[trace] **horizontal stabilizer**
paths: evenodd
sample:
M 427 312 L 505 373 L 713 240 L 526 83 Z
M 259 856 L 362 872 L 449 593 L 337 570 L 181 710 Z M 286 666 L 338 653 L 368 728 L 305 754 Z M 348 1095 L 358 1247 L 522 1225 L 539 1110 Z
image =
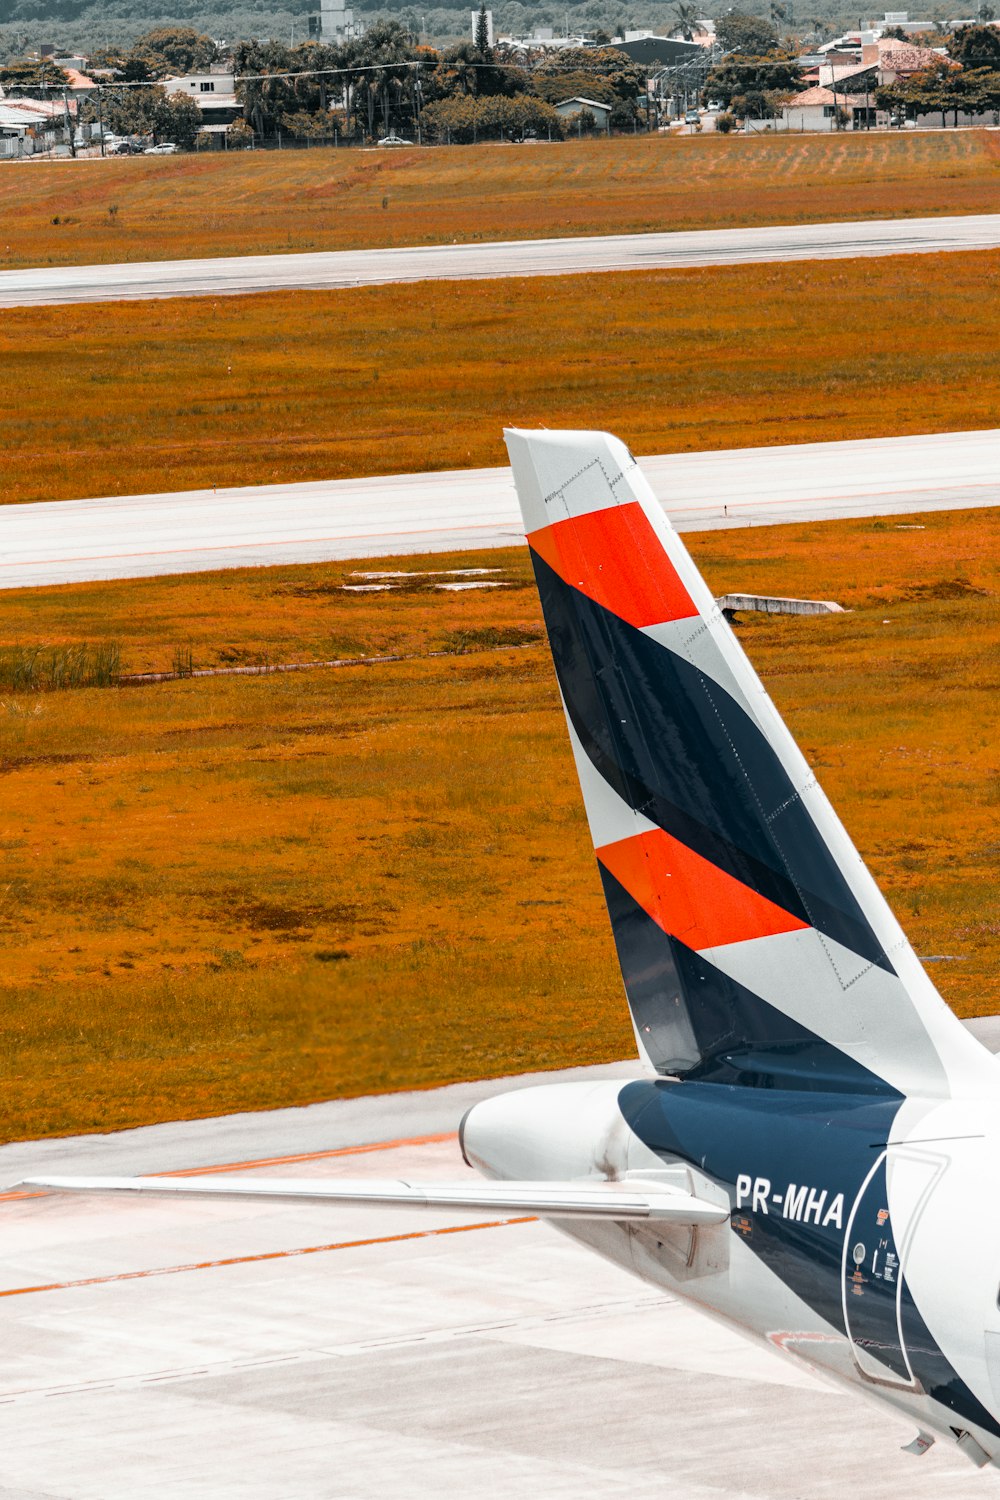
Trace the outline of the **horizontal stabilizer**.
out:
M 323 1180 L 266 1178 L 199 1181 L 193 1178 L 52 1177 L 26 1180 L 21 1187 L 75 1192 L 133 1192 L 176 1197 L 203 1196 L 398 1205 L 429 1208 L 537 1216 L 544 1218 L 602 1219 L 618 1221 L 653 1220 L 688 1226 L 717 1224 L 728 1219 L 728 1208 L 701 1200 L 681 1190 L 649 1183 L 580 1182 L 420 1183 L 383 1179 Z

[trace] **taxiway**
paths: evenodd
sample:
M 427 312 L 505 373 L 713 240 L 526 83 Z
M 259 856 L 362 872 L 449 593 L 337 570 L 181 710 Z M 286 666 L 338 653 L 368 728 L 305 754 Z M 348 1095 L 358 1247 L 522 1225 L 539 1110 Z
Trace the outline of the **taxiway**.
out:
M 238 295 L 285 290 L 332 290 L 397 283 L 680 269 L 746 264 L 1000 249 L 1000 214 L 884 220 L 425 246 L 97 265 L 36 268 L 0 272 L 0 308 L 176 297 Z
M 311 1204 L 48 1196 L 0 1198 L 4 1252 L 0 1281 L 0 1500 L 289 1500 L 382 1500 L 387 1490 L 414 1500 L 439 1495 L 660 1500 L 665 1489 L 679 1500 L 838 1500 L 846 1492 L 881 1500 L 984 1500 L 999 1484 L 938 1444 L 921 1460 L 898 1451 L 913 1431 L 626 1275 L 536 1221 L 504 1223 L 437 1212 Z M 120 1172 L 200 1170 L 226 1163 L 257 1174 L 438 1177 L 464 1174 L 453 1131 L 471 1101 L 538 1076 L 429 1091 L 0 1148 L 0 1180 L 10 1183 L 33 1171 Z M 632 1076 L 637 1062 L 556 1076 Z M 996 1023 L 973 1024 L 996 1047 Z
M 0 588 L 194 572 L 218 569 L 502 547 L 520 544 L 524 534 L 508 468 L 496 468 L 185 492 L 0 507 Z M 1000 505 L 1000 430 L 652 456 L 641 460 L 646 475 L 678 530 L 702 530 Z

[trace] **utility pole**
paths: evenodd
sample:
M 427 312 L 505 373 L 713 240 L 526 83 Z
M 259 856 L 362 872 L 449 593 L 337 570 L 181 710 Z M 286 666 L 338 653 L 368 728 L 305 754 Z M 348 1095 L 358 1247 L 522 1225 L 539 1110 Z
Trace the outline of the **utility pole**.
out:
M 103 118 L 103 112 L 102 91 L 100 86 L 98 86 L 97 93 L 98 115 L 100 138 L 100 143 L 101 157 L 104 158 L 106 154 Z
M 418 146 L 422 144 L 419 99 L 419 79 L 417 67 L 413 67 L 410 74 L 412 106 L 416 137 Z
M 64 110 L 69 143 L 70 145 L 71 156 L 75 159 L 76 155 L 76 151 L 74 135 L 74 129 L 69 107 L 68 94 L 68 89 L 65 85 L 62 90 L 63 94 Z

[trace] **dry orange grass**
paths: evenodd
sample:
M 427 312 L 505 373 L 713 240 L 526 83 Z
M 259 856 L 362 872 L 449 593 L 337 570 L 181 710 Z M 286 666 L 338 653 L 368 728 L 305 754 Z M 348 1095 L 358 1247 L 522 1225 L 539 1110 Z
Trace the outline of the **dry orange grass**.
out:
M 0 423 L 6 444 L 0 498 L 7 502 L 502 464 L 502 425 L 605 426 L 619 432 L 638 453 L 994 426 L 1000 398 L 1000 301 L 995 294 L 1000 252 L 466 284 L 439 283 L 337 292 L 10 311 L 0 323 L 0 358 L 18 377 L 0 385 Z
M 562 235 L 996 211 L 1000 147 L 986 131 L 913 134 L 681 139 L 636 137 L 531 148 L 496 145 L 427 151 L 316 151 L 46 163 L 7 168 L 0 176 L 0 266 L 104 262 Z
M 427 651 L 488 642 L 503 630 L 527 639 L 542 627 L 524 551 L 397 563 L 396 567 L 502 566 L 508 590 L 441 596 L 416 583 L 400 596 L 345 596 L 343 566 L 255 571 L 0 594 L 0 643 L 121 638 L 129 665 L 164 664 L 176 643 L 190 642 L 197 662 L 310 654 L 330 643 L 403 647 L 420 659 L 374 668 L 7 697 L 0 706 L 0 851 L 2 858 L 0 1045 L 4 1077 L 2 1134 L 8 1138 L 114 1126 L 626 1056 L 632 1041 L 548 655 L 544 645 L 429 658 Z M 882 520 L 717 533 L 689 540 L 715 591 L 749 588 L 838 598 L 855 612 L 817 621 L 748 619 L 741 627 L 750 652 L 922 954 L 958 955 L 932 972 L 961 1015 L 998 1009 L 996 701 L 1000 680 L 998 514 L 918 516 L 915 531 Z

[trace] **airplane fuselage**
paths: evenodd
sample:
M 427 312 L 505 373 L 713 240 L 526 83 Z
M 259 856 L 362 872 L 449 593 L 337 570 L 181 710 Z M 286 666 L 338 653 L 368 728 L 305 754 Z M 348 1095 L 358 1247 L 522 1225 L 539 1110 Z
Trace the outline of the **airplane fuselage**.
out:
M 1000 1457 L 1000 1194 L 990 1189 L 999 1175 L 1000 1108 L 986 1102 L 920 1100 L 897 1095 L 770 1089 L 642 1078 L 626 1084 L 558 1085 L 501 1096 L 476 1106 L 463 1121 L 462 1144 L 467 1161 L 492 1178 L 593 1178 L 632 1181 L 662 1180 L 729 1209 L 725 1223 L 688 1229 L 651 1224 L 561 1223 L 560 1229 L 612 1261 L 823 1374 L 887 1403 L 913 1419 L 922 1434 L 947 1439 L 980 1465 Z

